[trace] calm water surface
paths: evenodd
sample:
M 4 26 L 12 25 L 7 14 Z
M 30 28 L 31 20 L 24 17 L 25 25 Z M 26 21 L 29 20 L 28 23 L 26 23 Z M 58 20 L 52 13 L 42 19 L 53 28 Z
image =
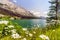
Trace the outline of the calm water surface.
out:
M 46 20 L 44 19 L 23 19 L 19 20 L 13 20 L 14 23 L 18 23 L 20 26 L 25 27 L 32 27 L 36 26 L 45 27 L 46 23 Z

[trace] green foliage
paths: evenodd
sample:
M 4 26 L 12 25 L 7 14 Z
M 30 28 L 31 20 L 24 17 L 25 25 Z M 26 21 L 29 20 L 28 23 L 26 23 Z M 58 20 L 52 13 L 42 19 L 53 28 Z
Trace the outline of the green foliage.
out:
M 51 2 L 51 6 L 48 8 L 50 8 L 50 12 L 49 12 L 48 16 L 52 16 L 49 18 L 54 17 L 55 16 L 56 18 L 55 14 L 56 16 L 55 11 L 56 13 L 56 6 L 53 5 L 56 5 L 56 1 L 49 1 L 50 4 Z M 52 18 L 52 19 L 53 19 L 54 18 Z
M 59 13 L 58 11 L 60 10 L 59 8 L 60 6 L 59 7 L 60 4 L 59 3 L 60 1 L 56 0 L 52 0 L 48 2 L 52 5 L 48 8 L 50 8 L 50 11 L 48 15 L 49 17 L 50 15 L 49 19 L 59 20 L 58 19 L 59 15 L 58 17 Z
M 28 28 L 27 30 L 23 30 L 23 28 L 16 23 L 13 24 L 11 21 L 9 21 L 8 25 L 5 25 L 5 24 L 0 24 L 0 31 L 2 31 L 2 33 L 0 33 L 0 35 L 1 37 L 0 38 L 1 40 L 22 40 L 23 38 L 26 38 L 27 40 L 44 40 L 41 38 L 39 36 L 42 34 L 46 35 L 46 36 L 48 36 L 50 40 L 60 40 L 59 36 L 60 37 L 60 33 L 59 32 L 60 32 L 60 24 L 57 24 L 58 27 L 55 27 L 55 25 L 52 23 L 52 25 L 48 25 L 45 28 L 39 28 L 40 27 Z M 16 29 L 16 31 L 20 36 L 23 36 L 21 38 L 17 38 L 15 39 L 11 37 L 11 32 L 8 32 L 9 30 Z M 10 28 L 8 27 L 9 25 L 14 25 L 14 28 Z M 28 35 L 31 33 L 33 36 Z M 7 32 L 7 35 L 5 34 L 5 32 Z M 28 34 L 25 33 L 28 32 Z M 5 29 L 6 27 L 7 29 Z M 8 30 L 6 31 L 6 30 Z M 4 33 L 2 34 L 2 33 Z

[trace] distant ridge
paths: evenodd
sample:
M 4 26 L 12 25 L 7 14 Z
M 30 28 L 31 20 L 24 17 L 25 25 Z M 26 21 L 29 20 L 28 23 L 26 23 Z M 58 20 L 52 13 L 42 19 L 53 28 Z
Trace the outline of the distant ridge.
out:
M 36 17 L 31 13 L 22 7 L 19 7 L 17 6 L 13 3 L 8 0 L 0 0 L 0 13 L 6 15 L 14 16 L 24 18 L 38 18 Z

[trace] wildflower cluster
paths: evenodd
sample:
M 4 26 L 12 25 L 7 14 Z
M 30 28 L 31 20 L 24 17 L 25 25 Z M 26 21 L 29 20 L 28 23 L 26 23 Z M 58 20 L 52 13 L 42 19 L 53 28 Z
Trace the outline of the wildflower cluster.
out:
M 38 36 L 44 40 L 49 40 L 49 37 L 43 34 L 39 35 L 41 36 Z
M 56 40 L 54 39 L 59 40 L 60 40 L 59 36 L 60 38 L 60 36 L 57 35 L 60 35 L 59 31 L 60 33 L 60 27 L 55 29 L 52 29 L 52 28 L 49 30 L 46 29 L 45 31 L 45 28 L 41 29 L 41 27 L 40 29 L 38 25 L 38 27 L 36 26 L 37 27 L 27 28 L 22 28 L 21 26 L 13 24 L 12 21 L 10 24 L 10 21 L 4 20 L 0 20 L 0 40 Z M 52 25 L 52 27 L 53 27 L 53 26 Z M 20 27 L 21 27 L 21 28 L 20 29 Z
M 14 38 L 15 39 L 16 38 L 20 38 L 19 34 L 17 33 L 14 25 L 8 25 L 9 21 L 3 20 L 4 21 L 0 21 L 0 25 L 4 26 L 3 25 L 5 26 L 3 28 L 1 33 L 3 37 L 4 36 L 11 35 L 13 39 Z

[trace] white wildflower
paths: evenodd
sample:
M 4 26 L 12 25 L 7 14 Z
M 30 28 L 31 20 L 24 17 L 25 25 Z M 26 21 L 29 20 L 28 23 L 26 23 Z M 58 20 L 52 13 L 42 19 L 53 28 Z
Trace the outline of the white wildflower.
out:
M 24 32 L 27 34 L 30 32 L 28 31 Z
M 7 32 L 12 32 L 10 30 Z
M 28 40 L 25 38 L 21 39 L 24 40 Z
M 10 22 L 5 20 L 3 20 L 5 21 L 0 21 L 0 24 L 4 24 L 6 25 Z
M 12 25 L 7 26 L 10 28 L 14 28 L 14 26 Z
M 10 35 L 13 36 L 11 37 L 15 39 L 16 38 L 21 38 L 21 36 L 17 33 L 15 34 Z
M 27 28 L 21 28 L 25 31 L 27 31 Z
M 49 40 L 49 37 L 43 34 L 39 36 L 40 38 L 44 39 Z
M 55 31 L 54 29 L 53 31 Z
M 6 29 L 8 29 L 8 27 L 3 28 Z
M 22 38 L 22 36 L 19 36 L 19 38 Z
M 30 33 L 29 32 L 29 36 L 32 37 L 34 35 Z
M 10 31 L 12 32 L 12 34 L 16 33 L 16 30 L 14 29 Z
M 33 33 L 36 34 L 35 30 Z
M 8 35 L 6 31 L 5 34 L 6 35 Z
M 9 19 L 14 20 L 14 18 L 12 17 Z

